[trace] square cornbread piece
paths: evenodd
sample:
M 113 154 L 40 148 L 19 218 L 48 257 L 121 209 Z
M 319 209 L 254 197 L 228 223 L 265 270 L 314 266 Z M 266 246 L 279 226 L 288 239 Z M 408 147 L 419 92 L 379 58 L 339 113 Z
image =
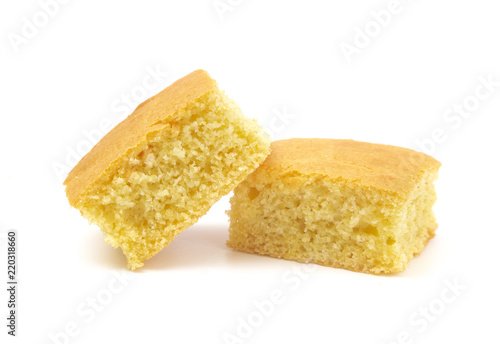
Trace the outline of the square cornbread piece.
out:
M 144 262 L 165 247 L 182 231 L 196 222 L 218 200 L 233 189 L 267 157 L 270 147 L 270 138 L 254 120 L 244 117 L 239 107 L 218 89 L 216 82 L 204 70 L 198 70 L 177 81 L 158 94 L 140 104 L 134 112 L 112 130 L 75 166 L 64 182 L 69 203 L 80 211 L 83 216 L 100 227 L 105 234 L 105 241 L 115 247 L 120 247 L 128 260 L 128 267 L 134 269 L 142 266 Z
M 346 140 L 320 139 L 292 139 L 272 142 L 271 153 L 262 165 L 234 190 L 234 195 L 231 199 L 229 239 L 226 245 L 240 251 L 375 274 L 403 271 L 412 257 L 420 253 L 433 236 L 437 226 L 432 209 L 436 196 L 433 183 L 436 179 L 440 163 L 430 156 L 404 148 Z

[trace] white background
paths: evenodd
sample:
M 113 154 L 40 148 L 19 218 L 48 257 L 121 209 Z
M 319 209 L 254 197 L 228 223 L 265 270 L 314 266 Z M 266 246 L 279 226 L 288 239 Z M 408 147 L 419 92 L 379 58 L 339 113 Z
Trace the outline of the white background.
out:
M 41 1 L 1 1 L 0 126 L 0 230 L 2 234 L 0 253 L 0 285 L 1 343 L 386 343 L 442 343 L 499 342 L 499 255 L 499 129 L 500 85 L 487 92 L 479 79 L 500 82 L 499 8 L 493 0 L 457 1 L 401 0 L 395 11 L 389 1 L 220 1 L 231 8 L 219 15 L 211 0 L 199 1 L 75 1 L 42 9 Z M 249 116 L 272 128 L 273 139 L 296 137 L 347 138 L 402 146 L 429 152 L 443 163 L 437 187 L 439 199 L 435 209 L 440 228 L 423 253 L 412 261 L 405 272 L 390 276 L 375 276 L 239 253 L 226 248 L 228 197 L 222 200 L 206 215 L 136 273 L 126 272 L 123 253 L 104 244 L 99 229 L 89 225 L 67 202 L 60 178 L 54 169 L 73 157 L 68 152 L 83 148 L 88 141 L 83 131 L 95 133 L 104 122 L 115 124 L 133 110 L 122 100 L 131 96 L 135 105 L 197 68 L 206 69 Z M 7 336 L 6 254 L 5 234 L 8 229 L 18 230 L 18 337 Z M 375 14 L 388 9 L 394 10 L 383 26 L 375 22 Z M 470 110 L 465 117 L 451 111 L 466 102 Z M 341 48 L 350 45 L 358 50 L 347 58 Z M 282 293 L 281 303 L 269 306 L 271 296 Z M 454 292 L 448 288 L 451 283 L 460 285 Z M 147 76 L 157 68 L 156 80 Z M 264 315 L 256 302 L 267 306 Z M 117 274 L 127 279 L 120 284 Z M 97 297 L 95 309 L 90 304 Z

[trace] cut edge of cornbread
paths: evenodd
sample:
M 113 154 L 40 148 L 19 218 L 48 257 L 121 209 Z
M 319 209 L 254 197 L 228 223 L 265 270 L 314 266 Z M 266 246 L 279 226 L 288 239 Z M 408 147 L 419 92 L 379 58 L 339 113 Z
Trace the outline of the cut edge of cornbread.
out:
M 136 111 L 104 137 L 70 174 L 65 182 L 67 195 L 71 205 L 80 210 L 83 216 L 100 227 L 105 234 L 106 242 L 115 247 L 120 247 L 127 258 L 129 269 L 136 269 L 166 246 L 182 231 L 195 223 L 218 200 L 237 186 L 245 177 L 259 166 L 269 153 L 270 139 L 263 129 L 254 121 L 244 117 L 239 107 L 222 92 L 218 90 L 216 83 L 203 71 L 197 71 L 178 81 L 157 95 L 139 106 Z M 92 162 L 101 167 L 96 170 Z M 129 144 L 124 146 L 122 139 Z M 102 163 L 104 158 L 108 165 Z
M 434 184 L 440 164 L 434 159 L 424 154 L 399 147 L 371 144 L 349 140 L 293 139 L 272 142 L 272 153 L 262 165 L 234 190 L 229 212 L 230 224 L 228 246 L 239 251 L 375 274 L 403 271 L 412 257 L 419 254 L 434 235 L 437 226 L 432 208 L 436 200 Z M 398 165 L 386 167 L 387 161 L 399 161 Z

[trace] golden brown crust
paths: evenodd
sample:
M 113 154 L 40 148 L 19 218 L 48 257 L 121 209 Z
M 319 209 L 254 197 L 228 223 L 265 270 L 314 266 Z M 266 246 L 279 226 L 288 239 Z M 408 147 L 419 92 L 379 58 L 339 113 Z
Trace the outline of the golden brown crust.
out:
M 437 171 L 441 164 L 433 158 L 425 154 L 408 149 L 394 146 L 362 142 L 351 140 L 321 139 L 303 139 L 298 138 L 271 142 L 271 153 L 264 162 L 247 180 L 254 183 L 265 183 L 276 178 L 287 176 L 292 182 L 296 180 L 298 185 L 301 181 L 300 175 L 317 175 L 332 180 L 349 182 L 362 186 L 398 194 L 402 196 L 410 192 L 423 173 L 430 170 Z
M 112 171 L 118 162 L 137 148 L 146 144 L 149 137 L 161 130 L 171 126 L 179 120 L 178 110 L 183 108 L 200 97 L 217 88 L 217 84 L 206 71 L 198 70 L 178 80 L 162 91 L 139 105 L 133 113 L 115 127 L 97 143 L 89 153 L 85 155 L 69 174 L 64 183 L 69 202 L 73 207 L 80 201 L 84 193 L 98 180 Z

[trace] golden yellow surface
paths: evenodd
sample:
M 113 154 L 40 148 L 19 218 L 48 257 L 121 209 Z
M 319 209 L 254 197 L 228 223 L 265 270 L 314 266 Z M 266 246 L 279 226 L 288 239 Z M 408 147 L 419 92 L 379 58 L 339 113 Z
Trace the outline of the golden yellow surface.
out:
M 433 236 L 437 226 L 432 209 L 436 197 L 433 183 L 436 179 L 440 163 L 427 155 L 404 148 L 346 140 L 318 139 L 292 139 L 272 142 L 271 153 L 260 167 L 235 189 L 231 202 L 228 246 L 240 251 L 370 273 L 390 273 L 404 270 L 412 257 L 420 253 Z
M 134 150 L 146 143 L 150 137 L 162 130 L 167 129 L 179 121 L 184 113 L 178 110 L 185 108 L 187 104 L 195 101 L 203 95 L 212 90 L 217 90 L 217 84 L 206 71 L 197 70 L 175 82 L 164 90 L 140 104 L 133 113 L 115 127 L 92 148 L 72 170 L 64 182 L 66 186 L 66 193 L 70 204 L 74 206 L 81 198 L 84 192 L 92 186 L 97 180 L 110 172 L 123 157 L 132 154 Z
M 105 234 L 106 242 L 115 247 L 120 247 L 128 259 L 128 267 L 134 269 L 142 266 L 146 260 L 152 257 L 171 242 L 179 233 L 196 222 L 215 202 L 228 193 L 261 163 L 269 153 L 270 141 L 263 129 L 254 121 L 244 117 L 239 107 L 217 88 L 216 84 L 205 71 L 196 71 L 178 81 L 142 104 L 126 119 L 116 127 L 95 146 L 72 171 L 65 182 L 67 195 L 71 205 L 80 210 L 81 214 L 91 222 L 97 224 Z
M 423 153 L 400 147 L 349 140 L 321 139 L 317 138 L 307 139 L 296 138 L 286 140 L 274 141 L 271 146 L 272 152 L 259 169 L 249 177 L 249 181 L 261 178 L 267 179 L 295 172 L 302 174 L 317 174 L 327 177 L 332 180 L 342 180 L 360 184 L 365 187 L 374 188 L 402 194 L 406 193 L 413 189 L 420 176 L 426 171 L 438 169 L 440 164 L 437 160 Z

